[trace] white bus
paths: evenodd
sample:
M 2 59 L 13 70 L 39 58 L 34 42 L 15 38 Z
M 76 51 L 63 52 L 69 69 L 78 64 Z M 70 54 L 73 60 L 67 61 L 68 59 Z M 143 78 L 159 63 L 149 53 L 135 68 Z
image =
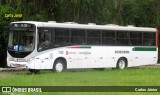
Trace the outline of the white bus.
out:
M 37 72 L 43 69 L 52 69 L 57 72 L 61 72 L 65 69 L 72 69 L 91 68 L 95 68 L 99 69 L 110 68 L 125 69 L 123 68 L 145 65 L 150 65 L 157 64 L 158 56 L 158 29 L 154 28 L 140 27 L 129 26 L 107 25 L 98 25 L 90 23 L 88 24 L 81 24 L 70 22 L 65 23 L 49 22 L 22 21 L 17 22 L 13 22 L 10 24 L 10 28 L 9 41 L 7 55 L 7 66 L 11 67 L 22 68 L 27 68 L 31 72 Z

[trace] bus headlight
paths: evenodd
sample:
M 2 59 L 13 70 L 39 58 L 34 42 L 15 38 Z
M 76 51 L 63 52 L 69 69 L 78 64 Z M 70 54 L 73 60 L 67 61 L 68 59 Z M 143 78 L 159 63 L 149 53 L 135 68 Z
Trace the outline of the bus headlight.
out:
M 13 57 L 9 57 L 9 61 L 14 61 L 14 58 Z
M 32 62 L 34 59 L 34 57 L 32 57 L 27 60 L 28 63 L 32 63 Z

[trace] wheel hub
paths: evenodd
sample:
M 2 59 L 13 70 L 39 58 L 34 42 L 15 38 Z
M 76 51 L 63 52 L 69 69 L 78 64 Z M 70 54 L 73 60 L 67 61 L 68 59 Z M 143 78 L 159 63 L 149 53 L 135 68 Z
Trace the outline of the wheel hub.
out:
M 119 65 L 120 69 L 124 69 L 125 67 L 125 63 L 122 59 L 119 63 Z
M 56 68 L 55 68 L 57 72 L 61 72 L 63 70 L 63 66 L 62 63 L 57 63 L 56 66 Z

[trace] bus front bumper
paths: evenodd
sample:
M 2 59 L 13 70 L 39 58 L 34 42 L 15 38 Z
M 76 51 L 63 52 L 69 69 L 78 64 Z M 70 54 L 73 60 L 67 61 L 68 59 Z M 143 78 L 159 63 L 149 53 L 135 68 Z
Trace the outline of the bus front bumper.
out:
M 30 63 L 26 62 L 28 61 L 23 62 L 19 62 L 12 60 L 12 61 L 8 59 L 10 58 L 7 58 L 7 66 L 10 67 L 21 68 L 34 69 L 34 62 Z
M 18 62 L 10 61 L 8 65 L 10 67 L 23 68 L 27 68 L 28 66 L 27 67 L 27 62 Z

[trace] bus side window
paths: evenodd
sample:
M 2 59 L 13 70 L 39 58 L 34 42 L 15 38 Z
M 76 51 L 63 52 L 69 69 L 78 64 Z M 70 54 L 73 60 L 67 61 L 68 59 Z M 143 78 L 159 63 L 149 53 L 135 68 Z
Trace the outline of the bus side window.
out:
M 138 46 L 142 45 L 142 32 L 138 31 L 140 32 L 135 32 L 131 31 L 130 34 L 130 41 L 132 44 L 130 45 Z
M 100 31 L 101 30 L 87 30 L 87 44 L 99 45 L 100 43 L 100 38 L 101 40 L 100 34 L 101 36 Z
M 50 48 L 51 44 L 51 32 L 50 32 L 46 29 L 39 31 L 39 35 L 38 44 L 38 51 L 40 51 L 45 50 Z
M 63 44 L 69 43 L 69 29 L 62 29 L 60 28 L 58 29 L 59 28 L 55 29 L 55 42 L 56 44 L 60 44 L 65 45 Z
M 85 41 L 85 39 L 83 38 L 81 38 L 81 44 L 86 44 Z
M 74 44 L 84 44 L 85 42 L 85 30 L 71 29 L 71 43 Z

